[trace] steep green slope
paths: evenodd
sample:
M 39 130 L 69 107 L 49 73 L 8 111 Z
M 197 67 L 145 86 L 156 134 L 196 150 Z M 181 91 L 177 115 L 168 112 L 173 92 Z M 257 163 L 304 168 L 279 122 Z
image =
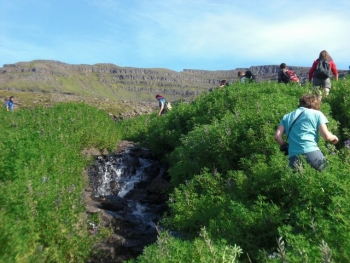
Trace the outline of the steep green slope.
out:
M 159 229 L 169 229 L 162 232 L 156 244 L 149 246 L 135 262 L 239 262 L 271 262 L 332 262 L 350 262 L 350 223 L 348 217 L 350 209 L 349 178 L 350 163 L 349 134 L 350 87 L 347 80 L 339 80 L 333 87 L 329 96 L 323 98 L 322 110 L 329 120 L 329 129 L 342 139 L 336 148 L 321 139 L 319 145 L 329 161 L 329 166 L 324 172 L 318 172 L 306 165 L 297 172 L 292 172 L 288 167 L 287 159 L 279 150 L 273 139 L 274 130 L 283 115 L 297 107 L 299 95 L 316 91 L 310 86 L 279 85 L 267 82 L 245 85 L 238 83 L 200 96 L 193 102 L 175 104 L 172 111 L 158 118 L 155 113 L 114 123 L 106 112 L 83 103 L 59 103 L 52 107 L 38 107 L 12 112 L 1 109 L 0 136 L 0 262 L 86 262 L 93 244 L 99 239 L 108 236 L 109 230 L 103 227 L 97 236 L 91 236 L 88 231 L 89 223 L 99 224 L 98 217 L 86 218 L 81 196 L 84 184 L 81 174 L 91 161 L 82 157 L 81 150 L 91 147 L 113 150 L 118 140 L 129 139 L 147 147 L 167 165 L 172 185 L 169 194 L 170 211 L 161 222 Z
M 331 262 L 331 258 L 336 262 L 346 262 L 350 260 L 350 223 L 347 215 L 350 210 L 349 180 L 350 161 L 349 138 L 349 115 L 340 113 L 350 111 L 349 95 L 350 88 L 346 79 L 334 84 L 331 94 L 323 99 L 322 110 L 330 121 L 328 127 L 342 139 L 336 147 L 321 139 L 319 145 L 329 162 L 329 167 L 320 173 L 306 165 L 297 172 L 290 171 L 286 157 L 279 150 L 272 136 L 282 116 L 298 106 L 298 98 L 303 94 L 316 91 L 310 86 L 278 85 L 274 83 L 263 83 L 248 85 L 236 84 L 200 97 L 188 105 L 180 105 L 165 117 L 151 123 L 147 131 L 145 143 L 151 150 L 169 162 L 169 173 L 174 189 L 170 194 L 169 203 L 171 210 L 162 222 L 167 228 L 177 232 L 187 239 L 178 239 L 164 233 L 158 243 L 148 248 L 136 262 L 151 262 L 151 258 L 159 262 L 204 262 L 212 257 L 217 262 L 237 262 L 232 259 L 237 253 L 233 246 L 238 245 L 242 250 L 241 262 L 322 262 Z M 333 107 L 336 111 L 333 119 L 331 114 Z

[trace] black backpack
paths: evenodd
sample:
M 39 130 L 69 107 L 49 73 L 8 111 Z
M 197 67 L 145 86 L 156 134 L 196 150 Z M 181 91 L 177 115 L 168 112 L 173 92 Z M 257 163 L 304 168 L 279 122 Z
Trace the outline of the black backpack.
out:
M 255 81 L 256 77 L 255 79 L 255 74 L 254 76 L 250 70 L 247 70 L 245 73 L 245 77 L 249 79 L 251 83 L 252 82 Z
M 328 60 L 320 60 L 319 58 L 318 63 L 316 69 L 314 73 L 314 76 L 319 79 L 325 79 L 329 78 L 331 73 L 331 65 L 330 65 Z

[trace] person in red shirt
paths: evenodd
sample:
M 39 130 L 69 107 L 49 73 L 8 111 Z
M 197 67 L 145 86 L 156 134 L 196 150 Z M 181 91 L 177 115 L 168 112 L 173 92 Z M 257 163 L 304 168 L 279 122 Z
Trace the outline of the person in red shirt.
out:
M 313 86 L 318 86 L 325 89 L 325 95 L 328 95 L 331 87 L 331 82 L 329 77 L 324 79 L 323 78 L 319 78 L 315 76 L 315 72 L 319 63 L 320 60 L 327 60 L 330 66 L 330 71 L 333 73 L 335 82 L 336 81 L 338 81 L 338 72 L 335 64 L 332 58 L 328 53 L 326 50 L 324 50 L 320 52 L 319 57 L 318 59 L 314 61 L 312 67 L 310 68 L 308 77 L 310 82 L 313 81 Z

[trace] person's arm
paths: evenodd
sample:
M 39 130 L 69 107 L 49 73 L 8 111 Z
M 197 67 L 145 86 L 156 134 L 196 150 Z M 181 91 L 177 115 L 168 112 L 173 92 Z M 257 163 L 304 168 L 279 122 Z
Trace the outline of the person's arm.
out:
M 332 142 L 330 143 L 334 144 L 338 143 L 339 140 L 338 140 L 337 136 L 336 136 L 329 131 L 326 125 L 327 124 L 320 124 L 319 126 L 319 130 L 321 134 L 322 137 L 327 141 Z
M 309 71 L 308 76 L 309 81 L 311 81 L 313 77 L 314 72 L 317 66 L 317 60 L 315 61 L 314 62 L 312 66 Z
M 283 135 L 285 131 L 285 130 L 284 126 L 280 125 L 279 124 L 275 132 L 274 137 L 275 141 L 281 146 L 285 144 L 285 141 L 283 139 Z
M 334 80 L 337 81 L 338 81 L 338 71 L 336 67 L 336 63 L 335 65 L 334 61 L 331 61 L 331 70 L 334 76 Z
M 335 82 L 336 81 L 338 81 L 338 74 L 334 75 Z

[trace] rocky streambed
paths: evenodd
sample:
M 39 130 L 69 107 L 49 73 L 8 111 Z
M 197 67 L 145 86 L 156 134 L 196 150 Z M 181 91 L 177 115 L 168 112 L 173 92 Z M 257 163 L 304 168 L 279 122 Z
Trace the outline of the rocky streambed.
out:
M 113 262 L 123 262 L 128 259 L 135 258 L 142 253 L 144 247 L 156 241 L 157 237 L 157 224 L 166 210 L 166 206 L 168 181 L 166 177 L 165 170 L 161 165 L 152 155 L 148 149 L 142 148 L 131 142 L 126 141 L 122 141 L 118 146 L 116 151 L 113 153 L 97 156 L 93 165 L 88 168 L 89 187 L 86 188 L 84 194 L 86 205 L 87 214 L 98 214 L 101 222 L 98 227 L 93 225 L 91 231 L 93 234 L 100 230 L 97 228 L 103 226 L 110 228 L 113 233 L 108 239 L 98 244 L 94 248 L 94 252 L 88 262 L 91 263 L 102 262 L 106 263 Z

